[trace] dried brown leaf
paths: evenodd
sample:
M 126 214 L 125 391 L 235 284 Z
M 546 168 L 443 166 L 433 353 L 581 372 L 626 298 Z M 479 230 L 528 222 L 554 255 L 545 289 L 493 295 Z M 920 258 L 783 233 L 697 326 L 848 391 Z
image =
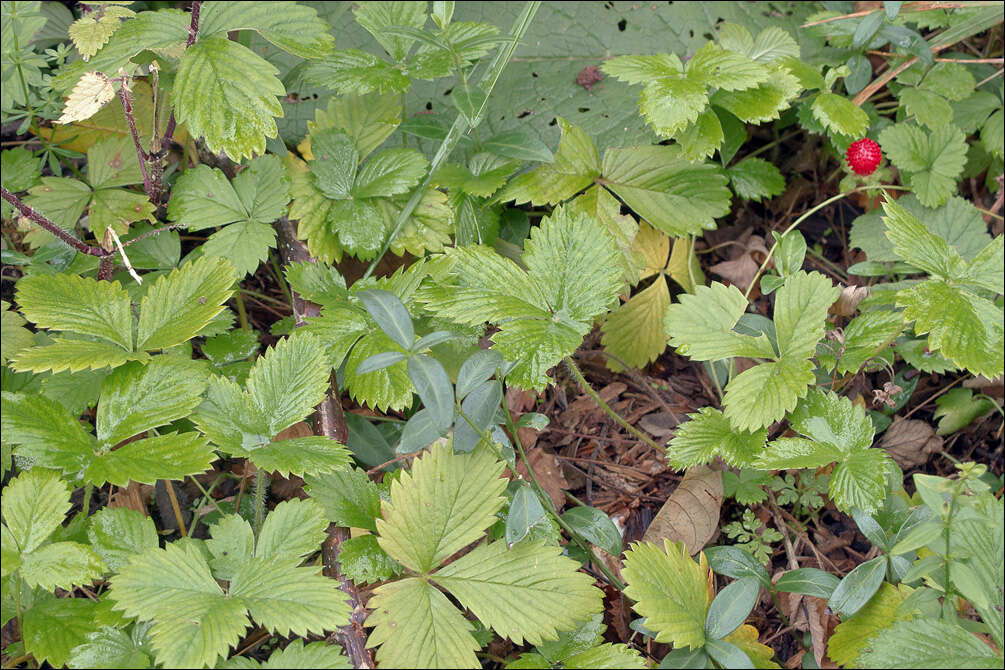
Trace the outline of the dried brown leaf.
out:
M 931 455 L 938 452 L 942 449 L 943 439 L 935 434 L 934 428 L 928 423 L 924 421 L 896 417 L 886 432 L 880 446 L 891 455 L 901 468 L 905 469 L 922 465 L 926 463 Z
M 717 529 L 723 497 L 722 473 L 703 466 L 690 469 L 681 482 L 664 504 L 643 536 L 643 541 L 662 546 L 664 539 L 684 543 L 691 555 L 697 554 L 713 536 Z

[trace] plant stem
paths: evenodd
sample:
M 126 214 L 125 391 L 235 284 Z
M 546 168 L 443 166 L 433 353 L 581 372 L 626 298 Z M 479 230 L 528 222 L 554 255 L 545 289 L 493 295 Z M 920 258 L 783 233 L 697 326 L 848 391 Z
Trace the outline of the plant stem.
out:
M 119 95 L 129 130 L 136 150 L 145 192 L 150 200 L 154 203 L 154 190 L 148 173 L 147 164 L 149 156 L 142 146 L 137 131 L 128 77 L 123 76 L 120 88 Z
M 24 203 L 4 187 L 0 186 L 0 196 L 16 208 L 22 215 L 52 234 L 66 244 L 79 252 L 101 258 L 113 255 L 114 252 L 98 247 L 91 246 L 74 237 L 42 214 Z
M 400 213 L 394 227 L 361 279 L 370 277 L 417 206 L 423 196 L 439 166 L 451 153 L 468 125 L 464 115 L 459 113 L 435 155 L 423 180 L 414 191 Z M 513 39 L 498 50 L 483 80 L 488 81 L 484 89 L 487 95 L 471 124 L 472 128 L 479 124 L 485 113 L 489 96 L 515 50 L 517 45 L 526 32 L 541 3 L 540 0 L 529 0 L 518 17 L 510 33 Z
M 187 531 L 178 501 L 174 489 L 173 482 L 170 480 L 162 480 L 164 484 L 165 490 L 170 501 L 172 509 L 178 524 L 178 529 L 181 537 L 187 537 Z
M 840 193 L 827 199 L 803 213 L 779 235 L 779 240 L 796 228 L 811 215 L 824 208 L 852 194 L 865 191 L 886 189 L 893 190 L 911 190 L 907 187 L 888 185 L 868 186 L 858 187 L 844 193 Z M 767 255 L 755 274 L 745 292 L 744 297 L 749 299 L 750 294 L 762 274 L 771 260 L 779 244 L 777 239 L 769 250 Z
M 234 297 L 238 313 L 239 322 L 242 330 L 246 331 L 251 330 L 248 320 L 247 314 L 241 290 L 234 293 Z
M 256 467 L 255 500 L 255 516 L 254 533 L 257 547 L 257 542 L 263 523 L 264 518 L 265 496 L 266 491 L 269 481 L 269 475 L 262 470 Z
M 161 148 L 150 157 L 161 161 L 166 155 L 171 143 L 173 134 L 176 128 L 177 122 L 173 109 L 161 141 Z M 200 12 L 201 8 L 202 0 L 195 0 L 192 4 L 190 25 L 187 33 L 189 33 L 186 44 L 186 49 L 194 44 L 198 33 Z
M 581 387 L 608 416 L 625 429 L 652 448 L 662 456 L 666 456 L 666 448 L 645 435 L 622 417 L 607 404 L 592 387 L 569 356 L 562 359 Z
M 282 273 L 275 254 L 270 254 L 270 260 L 271 266 L 276 277 L 277 281 L 291 306 L 293 301 L 291 291 Z
M 91 482 L 85 485 L 84 494 L 82 504 L 81 514 L 86 518 L 89 513 L 90 503 L 93 492 L 94 486 Z

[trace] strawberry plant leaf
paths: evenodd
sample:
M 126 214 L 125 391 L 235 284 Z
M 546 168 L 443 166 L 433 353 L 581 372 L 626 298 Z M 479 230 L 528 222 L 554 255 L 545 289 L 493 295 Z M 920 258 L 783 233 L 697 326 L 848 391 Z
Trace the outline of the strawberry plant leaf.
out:
M 378 647 L 376 658 L 379 665 L 391 667 L 440 667 L 477 668 L 480 664 L 474 652 L 481 647 L 471 634 L 473 627 L 442 593 L 431 584 L 418 578 L 408 578 L 381 585 L 375 589 L 371 601 L 372 611 L 365 624 L 373 628 L 367 640 L 367 647 Z
M 362 166 L 356 176 L 351 195 L 356 198 L 387 197 L 406 193 L 412 189 L 426 173 L 429 162 L 417 151 L 409 149 L 388 149 L 375 155 Z
M 799 271 L 786 278 L 784 286 L 778 290 L 775 306 L 774 319 L 779 349 L 783 357 L 801 357 L 806 358 L 814 354 L 817 342 L 823 337 L 826 329 L 826 319 L 828 308 L 838 298 L 840 291 L 827 277 L 815 272 L 808 273 Z
M 736 91 L 718 90 L 710 99 L 712 105 L 720 107 L 745 123 L 760 123 L 777 119 L 803 89 L 798 78 L 790 72 L 787 66 L 780 64 L 773 64 L 769 69 L 768 79 L 755 87 Z
M 376 523 L 381 547 L 393 558 L 409 569 L 427 573 L 433 569 L 445 558 L 481 536 L 493 521 L 504 500 L 501 496 L 507 482 L 499 477 L 505 466 L 486 450 L 477 450 L 471 454 L 456 455 L 447 446 L 437 445 L 415 462 L 411 471 L 391 484 L 391 501 L 382 503 L 383 519 L 377 518 Z
M 0 500 L 5 531 L 5 539 L 13 540 L 13 547 L 5 547 L 23 555 L 30 553 L 41 546 L 46 539 L 62 524 L 70 507 L 70 491 L 67 485 L 56 473 L 38 467 L 21 473 L 4 489 L 4 496 Z M 9 574 L 10 569 L 5 564 L 4 575 Z
M 899 667 L 920 667 L 932 663 L 942 663 L 946 659 L 951 659 L 962 667 L 993 667 L 1001 661 L 991 648 L 961 626 L 935 619 L 922 619 L 908 622 L 897 622 L 890 627 L 879 631 L 859 657 L 864 667 L 888 668 Z
M 426 6 L 421 4 L 412 5 L 409 3 L 377 2 L 372 4 L 362 5 L 354 10 L 356 21 L 373 36 L 388 53 L 395 62 L 401 62 L 405 60 L 411 47 L 414 42 L 414 38 L 395 33 L 384 32 L 384 29 L 393 26 L 406 26 L 421 30 L 426 22 Z
M 267 661 L 261 662 L 241 656 L 234 656 L 218 666 L 227 670 L 253 670 L 261 668 L 267 670 L 282 670 L 288 668 L 330 668 L 338 670 L 351 670 L 352 666 L 342 653 L 338 645 L 332 645 L 322 641 L 305 644 L 302 639 L 294 639 L 285 648 L 274 651 L 269 657 Z
M 328 522 L 321 505 L 312 500 L 293 499 L 279 503 L 266 517 L 258 537 L 254 555 L 265 558 L 280 556 L 303 558 L 317 550 L 326 537 L 325 530 Z
M 602 608 L 602 593 L 594 587 L 592 578 L 578 571 L 578 563 L 561 554 L 561 547 L 545 545 L 543 541 L 519 542 L 508 549 L 506 542 L 497 542 L 482 545 L 436 572 L 431 579 L 446 588 L 481 621 L 501 636 L 510 638 L 516 643 L 538 644 L 547 638 L 554 638 L 558 630 L 575 628 L 575 621 L 585 619 Z M 533 602 L 533 607 L 527 608 L 522 603 Z
M 411 81 L 405 73 L 375 55 L 355 49 L 341 49 L 316 62 L 308 64 L 301 73 L 306 82 L 333 90 L 344 96 L 355 94 L 363 95 L 372 93 L 383 94 L 404 92 L 410 87 Z
M 786 182 L 777 167 L 767 161 L 756 158 L 747 158 L 729 167 L 726 171 L 734 190 L 739 197 L 749 200 L 760 202 L 762 198 L 769 198 L 782 194 Z
M 625 593 L 637 602 L 632 607 L 646 618 L 646 627 L 655 632 L 657 641 L 670 643 L 679 648 L 687 646 L 693 649 L 704 646 L 706 642 L 704 627 L 705 618 L 712 600 L 711 575 L 703 555 L 700 564 L 691 559 L 682 545 L 675 545 L 665 539 L 663 550 L 650 543 L 636 543 L 626 552 L 622 572 L 627 583 Z
M 132 557 L 144 551 L 159 546 L 156 528 L 151 518 L 140 512 L 126 508 L 110 508 L 106 507 L 87 519 L 87 535 L 93 549 L 104 561 L 110 570 L 117 571 L 127 564 Z
M 53 275 L 33 275 L 18 283 L 17 300 L 23 315 L 39 327 L 73 332 L 96 337 L 116 345 L 127 352 L 132 350 L 132 319 L 129 296 L 117 282 L 95 280 L 67 274 Z
M 59 469 L 67 473 L 77 474 L 86 467 L 95 450 L 94 438 L 86 432 L 74 416 L 70 415 L 60 404 L 41 395 L 3 392 L 3 411 L 0 417 L 5 442 L 17 445 L 15 452 L 36 461 L 41 466 Z
M 680 295 L 680 303 L 671 306 L 666 310 L 663 323 L 670 340 L 670 345 L 676 347 L 678 352 L 695 360 L 712 360 L 740 356 L 764 358 L 775 358 L 775 350 L 764 333 L 756 337 L 739 333 L 734 329 L 747 308 L 748 304 L 742 293 L 734 286 L 726 286 L 720 283 L 714 283 L 710 286 L 696 286 L 693 294 Z
M 19 574 L 28 586 L 41 588 L 46 591 L 52 591 L 57 588 L 72 590 L 75 585 L 87 585 L 99 577 L 107 569 L 100 557 L 84 544 L 73 542 L 53 542 L 23 556 L 23 561 L 19 568 Z
M 231 287 L 235 279 L 233 267 L 226 259 L 204 257 L 160 277 L 150 286 L 142 299 L 137 334 L 137 349 L 162 349 L 171 347 L 191 339 L 218 314 L 224 309 L 223 303 L 231 296 Z
M 886 127 L 879 135 L 879 140 L 884 152 L 893 164 L 901 170 L 920 202 L 927 207 L 941 206 L 952 194 L 966 161 L 966 143 L 962 132 L 955 125 L 945 124 L 937 127 L 928 132 L 914 125 L 900 123 Z
M 317 476 L 305 477 L 305 489 L 309 496 L 322 505 L 329 520 L 342 526 L 376 530 L 375 519 L 380 516 L 380 498 L 377 487 L 366 475 L 365 471 L 353 467 Z
M 605 349 L 618 357 L 630 366 L 640 368 L 655 360 L 666 348 L 666 337 L 663 331 L 664 314 L 672 301 L 666 281 L 659 277 L 653 284 L 632 296 L 630 300 L 609 315 L 602 327 L 603 332 L 602 343 Z
M 44 215 L 64 230 L 72 230 L 76 225 L 92 197 L 92 191 L 88 185 L 75 179 L 56 177 L 41 177 L 41 183 L 29 189 L 29 194 L 24 198 L 24 202 Z M 42 246 L 54 240 L 52 234 L 39 228 L 34 228 L 25 235 L 25 240 L 33 249 Z
M 0 340 L 0 363 L 5 363 L 10 359 L 15 357 L 18 352 L 32 346 L 34 342 L 33 333 L 25 327 L 26 322 L 17 311 L 11 310 L 11 304 L 3 300 L 0 304 Z
M 313 8 L 293 2 L 247 2 L 238 6 L 225 3 L 210 3 L 200 15 L 199 32 L 200 39 L 237 30 L 249 29 L 257 31 L 264 38 L 287 52 L 306 59 L 315 59 L 326 55 L 332 50 L 334 43 L 328 24 L 319 18 Z
M 261 413 L 268 418 L 268 430 L 272 435 L 304 418 L 320 403 L 327 391 L 330 371 L 325 363 L 321 343 L 311 334 L 299 333 L 294 337 L 286 338 L 264 353 L 256 362 L 248 376 L 247 392 Z
M 70 339 L 55 337 L 49 345 L 39 346 L 21 349 L 13 362 L 15 370 L 20 371 L 43 372 L 51 370 L 54 374 L 63 371 L 77 372 L 83 370 L 101 370 L 107 367 L 114 368 L 133 360 L 144 361 L 150 357 L 144 352 L 127 352 L 118 345 L 105 341 Z
M 201 135 L 212 152 L 223 151 L 234 160 L 265 153 L 265 137 L 277 137 L 275 117 L 284 114 L 277 98 L 285 94 L 285 88 L 276 76 L 278 71 L 273 65 L 242 45 L 220 36 L 214 36 L 199 40 L 184 52 L 173 87 L 172 96 L 178 121 L 186 124 L 193 135 Z M 206 104 L 206 100 L 214 100 L 215 104 Z
M 735 428 L 749 431 L 763 428 L 780 419 L 793 408 L 814 382 L 813 362 L 792 356 L 783 356 L 780 360 L 760 364 L 743 372 L 732 380 L 727 387 L 723 401 L 725 416 Z
M 120 629 L 109 626 L 102 626 L 100 630 L 87 633 L 85 642 L 72 647 L 66 663 L 69 668 L 86 668 L 97 667 L 101 664 L 117 665 L 122 667 L 145 668 L 152 667 L 154 662 L 148 651 L 149 647 L 143 644 L 143 640 L 138 642 L 136 633 L 130 635 Z
M 687 415 L 690 420 L 680 425 L 668 446 L 668 458 L 673 467 L 681 469 L 711 462 L 718 456 L 734 467 L 749 467 L 764 449 L 766 438 L 766 430 L 748 431 L 739 431 L 733 428 L 721 411 L 710 407 L 703 407 L 696 413 Z
M 834 93 L 823 92 L 817 95 L 813 101 L 811 108 L 813 115 L 824 127 L 832 132 L 849 137 L 859 137 L 863 135 L 869 126 L 869 119 L 867 113 L 845 97 Z
M 890 200 L 884 203 L 886 234 L 893 246 L 893 251 L 898 257 L 930 274 L 949 280 L 960 278 L 965 272 L 966 264 L 960 254 L 946 239 L 928 230 L 921 221 L 894 201 Z
M 582 129 L 559 117 L 558 122 L 562 135 L 553 162 L 543 165 L 528 173 L 515 177 L 505 189 L 497 196 L 500 201 L 515 200 L 517 204 L 529 202 L 535 205 L 551 204 L 556 205 L 590 185 L 600 175 L 600 161 L 595 144 Z
M 36 599 L 35 603 L 24 613 L 22 634 L 26 650 L 31 652 L 36 659 L 47 662 L 55 667 L 62 667 L 70 656 L 73 649 L 78 645 L 86 641 L 88 635 L 94 632 L 97 627 L 95 620 L 99 604 L 83 599 L 46 597 Z
M 254 272 L 262 262 L 269 257 L 269 251 L 275 247 L 276 231 L 269 224 L 253 222 L 236 222 L 211 235 L 200 247 L 206 257 L 226 258 L 233 264 L 239 276 L 244 277 Z

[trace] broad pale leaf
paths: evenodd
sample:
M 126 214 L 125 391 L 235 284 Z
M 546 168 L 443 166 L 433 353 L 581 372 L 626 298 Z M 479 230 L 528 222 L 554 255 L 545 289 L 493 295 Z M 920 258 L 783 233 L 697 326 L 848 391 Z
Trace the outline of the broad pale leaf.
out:
M 501 495 L 506 483 L 500 476 L 505 466 L 486 450 L 477 450 L 470 454 L 455 454 L 446 445 L 437 445 L 427 454 L 415 461 L 411 470 L 392 483 L 389 502 L 382 503 L 383 519 L 375 520 L 381 547 L 391 556 L 410 569 L 428 573 L 444 559 L 481 536 L 494 519 L 504 500 Z
M 754 432 L 737 430 L 732 427 L 721 411 L 706 406 L 694 414 L 688 414 L 690 420 L 681 424 L 677 429 L 673 438 L 668 445 L 668 458 L 672 466 L 679 469 L 710 463 L 717 455 L 734 467 L 749 467 L 764 449 L 766 440 L 766 431 L 762 429 Z
M 375 520 L 380 514 L 380 498 L 377 487 L 367 476 L 365 471 L 355 467 L 351 467 L 321 476 L 313 476 L 305 478 L 305 489 L 310 497 L 322 505 L 329 520 L 342 526 L 376 530 Z
M 234 453 L 247 456 L 258 468 L 287 477 L 292 474 L 298 476 L 322 474 L 344 468 L 351 463 L 351 454 L 346 447 L 325 436 L 308 436 L 261 444 L 249 449 L 233 449 Z
M 110 570 L 117 571 L 127 564 L 132 557 L 149 549 L 157 547 L 159 543 L 156 528 L 151 518 L 140 512 L 127 508 L 112 508 L 106 507 L 87 519 L 87 535 L 93 549 L 105 562 Z
M 713 360 L 741 356 L 763 358 L 775 358 L 774 348 L 765 333 L 755 337 L 737 332 L 733 329 L 747 309 L 748 302 L 737 288 L 714 282 L 711 286 L 696 286 L 693 294 L 680 295 L 680 303 L 671 306 L 666 310 L 663 323 L 670 340 L 670 345 L 676 347 L 679 353 L 695 360 Z
M 240 599 L 227 597 L 213 577 L 202 555 L 195 549 L 187 550 L 170 543 L 163 549 L 150 549 L 134 559 L 110 580 L 110 596 L 114 602 L 114 608 L 143 621 L 154 621 L 149 633 L 159 662 L 174 667 L 183 667 L 213 665 L 238 641 L 250 624 L 246 615 L 247 609 Z
M 85 641 L 87 635 L 94 632 L 97 627 L 96 619 L 99 615 L 98 604 L 83 598 L 59 598 L 45 593 L 43 597 L 36 596 L 33 605 L 23 613 L 21 630 L 25 647 L 39 662 L 45 661 L 53 667 L 63 667 L 74 648 Z
M 844 346 L 840 358 L 837 362 L 836 371 L 840 374 L 849 373 L 857 373 L 867 360 L 880 353 L 881 348 L 888 346 L 902 331 L 904 326 L 902 314 L 896 311 L 869 311 L 853 319 L 844 330 Z M 899 347 L 897 351 L 903 355 L 903 347 Z
M 771 163 L 762 159 L 754 157 L 745 159 L 728 168 L 727 172 L 732 186 L 738 196 L 745 199 L 760 202 L 762 198 L 770 198 L 781 194 L 785 186 L 785 181 L 778 168 Z
M 811 106 L 814 117 L 829 130 L 835 133 L 851 137 L 858 137 L 863 135 L 869 124 L 869 119 L 867 113 L 845 97 L 834 93 L 823 92 L 817 95 Z
M 270 250 L 276 247 L 276 231 L 269 224 L 254 222 L 236 222 L 213 234 L 203 243 L 201 249 L 207 257 L 227 258 L 234 266 L 241 278 L 255 272 L 261 263 L 268 258 Z
M 323 348 L 316 337 L 307 333 L 299 333 L 295 336 L 282 340 L 258 359 L 248 376 L 247 385 L 248 392 L 260 411 L 269 418 L 269 431 L 274 434 L 294 423 L 301 420 L 319 404 L 327 391 L 330 371 L 325 361 Z
M 907 262 L 931 274 L 947 280 L 958 279 L 965 271 L 966 263 L 957 250 L 945 239 L 929 231 L 924 224 L 895 201 L 889 198 L 883 205 L 886 216 L 882 217 L 886 228 L 886 236 L 893 245 L 894 253 Z
M 868 449 L 872 444 L 874 432 L 872 421 L 866 416 L 863 407 L 853 404 L 850 398 L 839 396 L 833 392 L 813 389 L 789 417 L 791 427 L 801 434 L 817 442 L 836 449 L 847 454 Z
M 403 72 L 375 55 L 355 49 L 342 49 L 321 60 L 306 66 L 301 74 L 306 82 L 336 91 L 343 95 L 363 95 L 372 93 L 383 94 L 404 92 L 410 87 L 411 81 Z
M 384 31 L 391 26 L 406 26 L 421 30 L 426 21 L 426 6 L 421 4 L 386 2 L 376 2 L 362 5 L 354 11 L 356 21 L 373 36 L 396 62 L 404 61 L 415 38 Z
M 556 635 L 559 629 L 573 629 L 576 621 L 585 619 L 602 609 L 602 592 L 595 588 L 591 577 L 578 571 L 579 564 L 561 555 L 561 547 L 544 545 L 543 541 L 517 543 L 508 549 L 505 542 L 498 541 L 491 544 L 484 544 L 433 574 L 432 579 L 446 588 L 487 626 L 518 644 L 537 644 Z
M 204 257 L 160 277 L 150 287 L 142 300 L 137 335 L 137 349 L 163 349 L 180 344 L 192 338 L 218 314 L 224 309 L 223 303 L 232 295 L 231 287 L 235 279 L 233 267 L 226 259 Z
M 749 123 L 761 123 L 779 118 L 781 112 L 789 106 L 803 88 L 799 80 L 784 65 L 776 64 L 770 68 L 769 77 L 767 81 L 753 88 L 736 91 L 718 91 L 711 98 L 712 105 L 721 107 L 743 121 Z
M 103 626 L 101 630 L 88 633 L 86 641 L 73 647 L 66 662 L 67 667 L 76 669 L 95 668 L 103 664 L 113 665 L 117 667 L 145 668 L 152 667 L 154 661 L 142 643 L 138 644 L 134 636 L 111 626 Z
M 887 126 L 879 135 L 879 140 L 884 152 L 895 166 L 906 174 L 915 194 L 924 206 L 933 207 L 943 204 L 954 191 L 956 183 L 966 162 L 966 144 L 962 130 L 951 124 L 945 124 L 935 128 L 929 133 L 917 126 L 904 123 Z
M 168 218 L 172 221 L 184 225 L 190 230 L 199 230 L 248 219 L 248 211 L 222 171 L 205 165 L 200 165 L 186 171 L 177 179 L 167 210 Z
M 409 149 L 388 149 L 373 156 L 358 170 L 353 187 L 352 196 L 356 198 L 386 197 L 406 193 L 414 187 L 424 175 L 429 163 L 418 151 Z
M 265 153 L 265 137 L 277 137 L 275 117 L 284 115 L 277 97 L 285 94 L 285 88 L 276 76 L 278 70 L 265 60 L 244 46 L 219 35 L 199 40 L 185 51 L 175 79 L 172 96 L 178 121 L 186 124 L 193 135 L 201 135 L 212 152 L 224 151 L 234 160 Z M 215 104 L 205 104 L 212 99 Z
M 657 641 L 671 643 L 678 648 L 687 646 L 693 649 L 701 647 L 705 644 L 704 623 L 708 609 L 712 601 L 711 574 L 702 555 L 700 564 L 693 561 L 684 547 L 665 540 L 663 550 L 650 543 L 636 543 L 626 554 L 622 571 L 627 583 L 625 594 L 637 602 L 632 607 L 646 618 L 646 627 L 655 632 Z
M 133 363 L 113 371 L 103 382 L 96 420 L 97 439 L 103 448 L 110 448 L 127 439 L 153 428 L 165 425 L 188 415 L 198 404 L 207 384 L 205 368 L 197 362 L 173 356 L 157 356 L 148 364 Z
M 886 473 L 895 466 L 890 456 L 882 449 L 867 449 L 857 451 L 842 458 L 831 475 L 829 486 L 830 496 L 838 508 L 847 513 L 855 506 L 869 514 L 880 508 L 886 495 Z
M 852 616 L 847 618 L 837 625 L 828 643 L 827 654 L 835 661 L 847 667 L 859 666 L 857 660 L 864 647 L 882 630 L 887 629 L 898 621 L 913 618 L 912 612 L 905 612 L 899 607 L 910 591 L 906 586 L 897 587 L 885 582 L 868 602 Z
M 93 340 L 69 339 L 57 337 L 48 345 L 28 348 L 20 350 L 12 364 L 16 371 L 46 372 L 50 370 L 54 373 L 65 371 L 76 372 L 87 369 L 94 370 L 101 370 L 107 367 L 114 368 L 132 360 L 146 360 L 150 357 L 144 352 L 129 352 L 110 342 Z
M 224 3 L 207 3 L 199 18 L 199 37 L 203 38 L 232 31 L 246 29 L 255 30 L 270 42 L 290 53 L 305 59 L 312 59 L 325 56 L 332 50 L 334 43 L 328 24 L 319 18 L 314 9 L 294 2 L 245 2 L 236 4 Z
M 210 530 L 212 537 L 206 541 L 206 547 L 213 557 L 209 562 L 215 579 L 230 581 L 241 567 L 255 555 L 255 538 L 254 533 L 249 522 L 237 514 L 228 514 L 214 524 Z
M 23 199 L 25 203 L 44 215 L 61 228 L 68 231 L 73 230 L 93 195 L 92 189 L 86 184 L 75 179 L 55 177 L 41 177 L 41 183 L 29 188 L 29 194 Z M 54 235 L 35 226 L 25 235 L 25 242 L 33 248 L 37 248 L 55 240 Z
M 87 180 L 93 189 L 102 189 L 142 183 L 142 175 L 134 144 L 129 137 L 120 136 L 108 138 L 95 143 L 87 150 L 88 164 Z
M 216 459 L 216 454 L 206 439 L 194 432 L 179 433 L 169 433 L 128 443 L 113 451 L 93 453 L 84 473 L 85 481 L 100 486 L 109 483 L 125 487 L 131 481 L 152 484 L 159 479 L 181 480 L 188 476 L 204 473 Z
M 302 557 L 317 551 L 326 536 L 327 521 L 322 506 L 312 500 L 290 499 L 279 504 L 267 515 L 258 538 L 254 555 L 266 558 L 285 555 L 295 557 Z
M 70 491 L 67 485 L 56 473 L 38 467 L 20 474 L 8 484 L 1 499 L 3 520 L 15 545 L 14 550 L 24 555 L 36 550 L 61 524 L 70 508 Z
M 338 582 L 321 574 L 317 568 L 297 566 L 300 557 L 290 558 L 289 554 L 281 553 L 270 557 L 256 557 L 242 566 L 231 581 L 229 597 L 246 607 L 254 620 L 275 633 L 285 636 L 292 634 L 303 636 L 310 632 L 318 634 L 347 624 L 351 610 L 346 600 L 346 596 L 338 587 Z
M 766 81 L 769 76 L 769 69 L 741 53 L 724 49 L 721 45 L 709 41 L 689 59 L 685 68 L 689 79 L 702 83 L 708 86 L 730 91 L 748 89 Z
M 376 588 L 369 604 L 372 611 L 365 624 L 373 628 L 367 641 L 367 647 L 378 647 L 376 658 L 379 665 L 389 667 L 408 667 L 479 668 L 480 663 L 474 652 L 481 647 L 471 633 L 473 627 L 439 590 L 424 580 L 408 578 L 381 585 Z
M 87 120 L 93 116 L 116 95 L 114 86 L 107 76 L 100 72 L 86 72 L 76 84 L 67 99 L 66 106 L 56 123 L 65 124 Z
M 555 323 L 552 319 L 539 320 L 531 318 L 515 320 L 491 337 L 495 347 L 507 361 L 516 362 L 515 366 L 507 375 L 507 381 L 520 388 L 542 390 L 553 382 L 545 373 L 567 356 L 571 356 L 580 345 L 588 330 L 580 324 Z
M 778 361 L 762 363 L 745 371 L 733 379 L 727 387 L 723 401 L 726 416 L 734 427 L 741 430 L 755 430 L 766 427 L 782 418 L 795 407 L 799 399 L 805 395 L 809 386 L 815 382 L 814 366 L 811 361 L 789 356 L 785 356 Z
M 120 18 L 129 18 L 135 15 L 133 11 L 125 8 L 113 5 L 102 7 L 102 11 L 83 16 L 72 23 L 69 27 L 67 33 L 85 60 L 93 56 L 110 38 L 121 25 Z
M 6 363 L 8 359 L 13 358 L 19 351 L 31 347 L 34 342 L 33 333 L 23 325 L 27 322 L 15 311 L 10 309 L 11 304 L 3 300 L 0 304 L 0 328 L 0 362 Z
M 129 297 L 121 285 L 112 281 L 98 281 L 69 274 L 45 275 L 39 274 L 23 278 L 17 285 L 17 300 L 23 315 L 39 327 L 75 332 L 100 338 L 117 345 L 128 352 L 132 350 L 132 320 Z
M 217 667 L 229 670 L 254 670 L 259 668 L 269 670 L 287 670 L 291 668 L 328 668 L 340 670 L 351 670 L 351 666 L 347 658 L 342 654 L 340 646 L 322 641 L 312 642 L 305 646 L 303 640 L 298 638 L 289 643 L 286 647 L 273 652 L 264 663 L 241 656 L 235 656 Z

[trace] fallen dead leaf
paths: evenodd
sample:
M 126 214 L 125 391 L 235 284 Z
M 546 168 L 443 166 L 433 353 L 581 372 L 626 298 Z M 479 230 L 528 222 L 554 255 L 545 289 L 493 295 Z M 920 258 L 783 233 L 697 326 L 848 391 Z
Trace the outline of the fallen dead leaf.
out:
M 313 436 L 313 431 L 308 423 L 302 421 L 292 425 L 281 431 L 276 435 L 273 441 L 279 441 L 283 440 Z
M 149 515 L 144 501 L 148 499 L 153 491 L 153 486 L 142 484 L 135 482 L 129 482 L 128 486 L 124 487 L 118 487 L 111 497 L 107 506 L 110 508 L 117 508 L 121 507 L 131 509 Z
M 830 313 L 839 316 L 845 317 L 852 316 L 855 312 L 860 302 L 870 294 L 870 288 L 862 286 L 847 286 L 842 288 L 838 299 L 829 309 Z
M 673 417 L 666 410 L 649 414 L 641 418 L 639 422 L 640 427 L 656 437 L 664 437 L 670 435 L 679 423 L 677 418 Z
M 728 261 L 721 262 L 711 266 L 709 270 L 727 279 L 734 285 L 743 290 L 749 286 L 758 272 L 760 264 L 769 252 L 762 236 L 752 235 L 743 243 L 741 251 Z
M 882 439 L 881 445 L 894 459 L 902 469 L 919 466 L 927 463 L 931 455 L 941 450 L 943 445 L 943 439 L 935 434 L 935 429 L 928 423 L 924 421 L 896 417 Z
M 717 529 L 723 497 L 722 473 L 703 466 L 691 468 L 661 508 L 643 536 L 643 541 L 662 546 L 664 538 L 674 542 L 682 542 L 692 556 L 698 553 L 713 536 Z
M 559 511 L 563 509 L 565 502 L 564 491 L 569 488 L 569 482 L 565 479 L 559 459 L 553 454 L 545 451 L 541 448 L 535 448 L 527 451 L 527 460 L 532 468 L 537 480 L 549 495 Z M 529 477 L 524 461 L 518 461 L 516 470 L 526 477 Z

